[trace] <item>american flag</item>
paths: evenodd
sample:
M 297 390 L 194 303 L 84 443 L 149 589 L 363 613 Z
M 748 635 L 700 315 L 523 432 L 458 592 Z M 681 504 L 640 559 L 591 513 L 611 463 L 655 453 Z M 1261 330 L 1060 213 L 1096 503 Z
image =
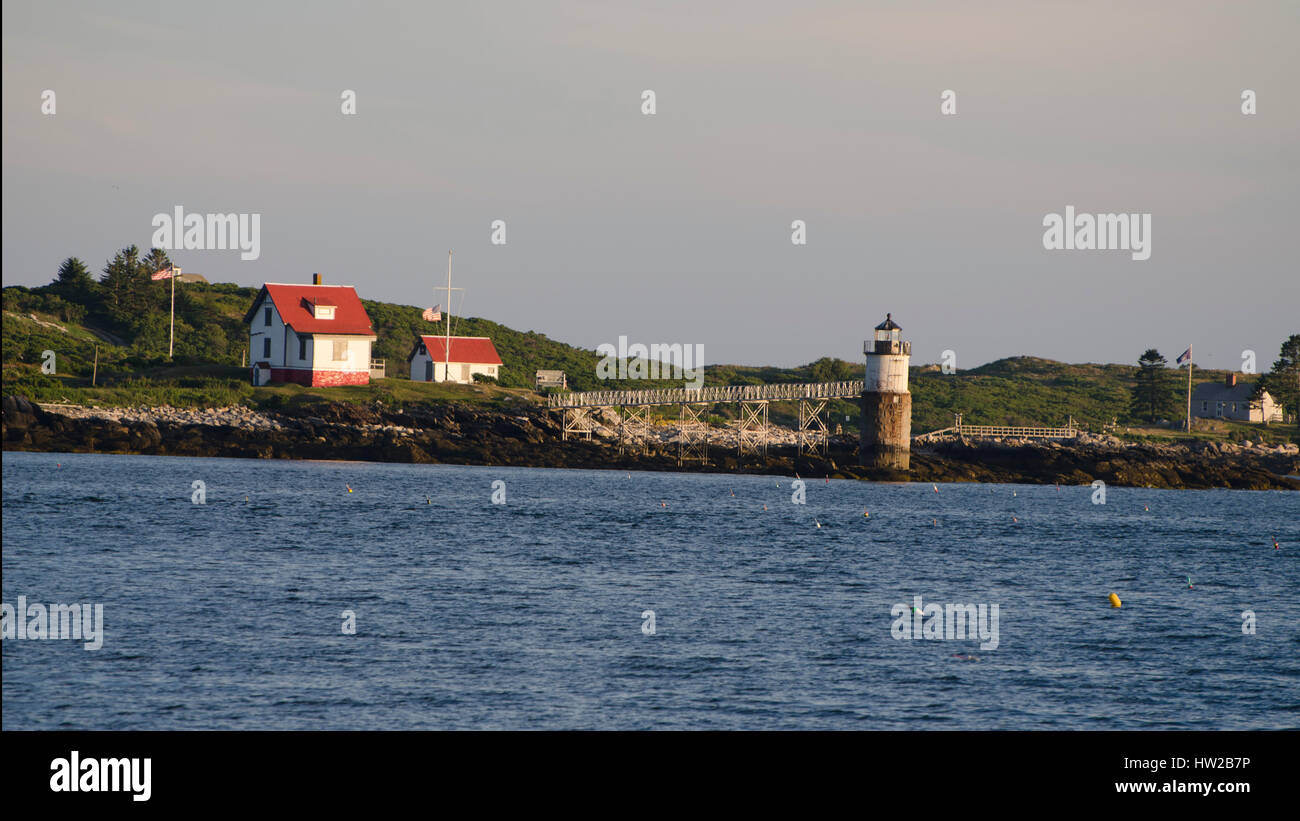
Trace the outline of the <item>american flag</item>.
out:
M 1188 349 L 1182 354 L 1178 357 L 1176 361 L 1176 365 L 1180 365 L 1186 361 L 1190 360 L 1192 356 L 1192 347 L 1193 346 L 1189 345 Z
M 440 305 L 437 305 L 432 308 L 426 309 L 422 312 L 422 318 L 427 321 L 434 322 L 440 321 L 441 319 Z
M 169 266 L 153 273 L 151 279 L 156 281 L 171 278 L 176 275 L 177 271 L 173 266 Z

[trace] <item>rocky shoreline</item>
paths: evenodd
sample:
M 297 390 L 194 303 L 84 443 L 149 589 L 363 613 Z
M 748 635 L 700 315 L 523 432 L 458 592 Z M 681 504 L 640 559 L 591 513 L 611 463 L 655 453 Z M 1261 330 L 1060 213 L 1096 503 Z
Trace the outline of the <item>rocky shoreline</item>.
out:
M 119 453 L 185 456 L 343 460 L 571 468 L 764 473 L 893 481 L 948 482 L 952 481 L 1087 484 L 1098 479 L 1115 486 L 1300 490 L 1300 450 L 1295 445 L 1268 447 L 1198 441 L 1188 444 L 1135 444 L 1110 437 L 1084 434 L 1073 440 L 976 441 L 941 435 L 914 445 L 910 473 L 875 471 L 857 466 L 856 436 L 833 436 L 826 458 L 799 456 L 790 431 L 773 430 L 766 465 L 748 458 L 742 466 L 736 456 L 734 431 L 718 430 L 709 450 L 710 464 L 677 466 L 677 435 L 673 428 L 655 428 L 645 453 L 620 454 L 613 426 L 598 424 L 590 440 L 562 441 L 559 421 L 541 407 L 529 406 L 508 412 L 454 404 L 405 411 L 337 402 L 305 409 L 261 411 L 246 408 L 182 409 L 164 407 L 94 408 L 37 405 L 20 396 L 3 397 L 3 447 L 7 451 Z

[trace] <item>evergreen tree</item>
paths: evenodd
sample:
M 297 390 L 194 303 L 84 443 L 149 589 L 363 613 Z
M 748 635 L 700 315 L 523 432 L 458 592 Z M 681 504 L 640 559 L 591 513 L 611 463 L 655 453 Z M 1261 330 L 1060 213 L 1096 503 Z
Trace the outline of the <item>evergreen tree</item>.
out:
M 1155 349 L 1147 349 L 1139 359 L 1129 412 L 1132 417 L 1151 423 L 1155 422 L 1163 416 L 1172 416 L 1176 408 L 1176 389 L 1170 377 L 1165 357 Z
M 64 298 L 73 301 L 84 301 L 93 294 L 96 285 L 85 264 L 79 258 L 69 257 L 60 266 L 51 289 Z
M 141 261 L 143 271 L 151 278 L 155 272 L 171 267 L 172 263 L 164 250 L 156 248 L 152 248 L 149 252 Z
M 138 273 L 139 265 L 138 248 L 133 245 L 119 251 L 105 266 L 100 282 L 104 290 L 108 305 L 115 321 L 130 313 L 132 307 L 131 303 L 135 285 L 133 281 Z
M 1300 419 L 1300 334 L 1292 334 L 1281 346 L 1279 357 L 1274 363 L 1270 372 L 1261 378 L 1258 393 L 1267 390 L 1282 407 L 1284 415 L 1291 419 Z

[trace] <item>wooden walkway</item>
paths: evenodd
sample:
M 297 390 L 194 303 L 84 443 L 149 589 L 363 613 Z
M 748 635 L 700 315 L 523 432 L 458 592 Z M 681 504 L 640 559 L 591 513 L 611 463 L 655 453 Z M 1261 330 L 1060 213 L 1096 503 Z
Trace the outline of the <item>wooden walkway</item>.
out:
M 1074 438 L 1080 432 L 1071 416 L 1066 427 L 1060 428 L 1045 427 L 970 425 L 964 423 L 961 414 L 955 414 L 955 425 L 947 430 L 962 436 L 975 437 L 1047 438 Z
M 843 382 L 705 387 L 698 390 L 684 389 L 670 389 L 635 391 L 600 391 L 557 394 L 548 397 L 549 409 L 672 405 L 759 401 L 787 401 L 807 399 L 859 398 L 864 388 L 864 381 L 857 380 Z
M 1075 428 L 1018 427 L 1002 426 L 984 426 L 964 425 L 960 428 L 950 429 L 959 435 L 973 437 L 1066 438 L 1073 438 L 1079 431 Z

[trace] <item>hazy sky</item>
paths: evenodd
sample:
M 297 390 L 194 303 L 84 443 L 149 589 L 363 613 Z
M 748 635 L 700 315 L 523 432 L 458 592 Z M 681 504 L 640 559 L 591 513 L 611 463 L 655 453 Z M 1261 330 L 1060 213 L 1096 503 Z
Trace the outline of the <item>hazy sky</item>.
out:
M 913 342 L 914 362 L 936 362 L 950 348 L 962 368 L 1021 353 L 1071 361 L 1130 362 L 1153 345 L 1172 360 L 1191 341 L 1202 366 L 1235 368 L 1248 348 L 1267 369 L 1285 336 L 1300 331 L 1300 269 L 1294 252 L 1300 211 L 1300 2 L 782 2 L 258 3 L 5 2 L 3 8 L 3 283 L 46 284 L 64 257 L 81 256 L 97 273 L 118 247 L 150 244 L 155 213 L 260 213 L 261 258 L 242 262 L 238 251 L 175 251 L 176 264 L 219 282 L 308 281 L 319 270 L 329 283 L 357 285 L 363 297 L 424 306 L 442 301 L 447 249 L 455 249 L 455 284 L 468 288 L 463 311 L 590 348 L 626 334 L 632 342 L 703 343 L 707 363 L 796 365 L 827 354 L 861 362 L 862 341 L 889 310 Z M 1046 251 L 1042 218 L 1069 205 L 1082 212 L 1151 213 L 1151 259 L 1135 262 L 1126 251 Z M 1242 90 L 1256 91 L 1258 114 L 1241 114 Z M 791 244 L 791 222 L 807 222 L 807 245 Z M 956 115 L 939 113 L 943 90 L 956 91 Z M 490 224 L 505 220 L 507 245 L 492 245 Z M 342 90 L 357 92 L 356 115 L 341 113 Z M 57 114 L 41 114 L 43 90 L 56 91 Z M 656 114 L 642 114 L 642 90 L 656 91 Z

